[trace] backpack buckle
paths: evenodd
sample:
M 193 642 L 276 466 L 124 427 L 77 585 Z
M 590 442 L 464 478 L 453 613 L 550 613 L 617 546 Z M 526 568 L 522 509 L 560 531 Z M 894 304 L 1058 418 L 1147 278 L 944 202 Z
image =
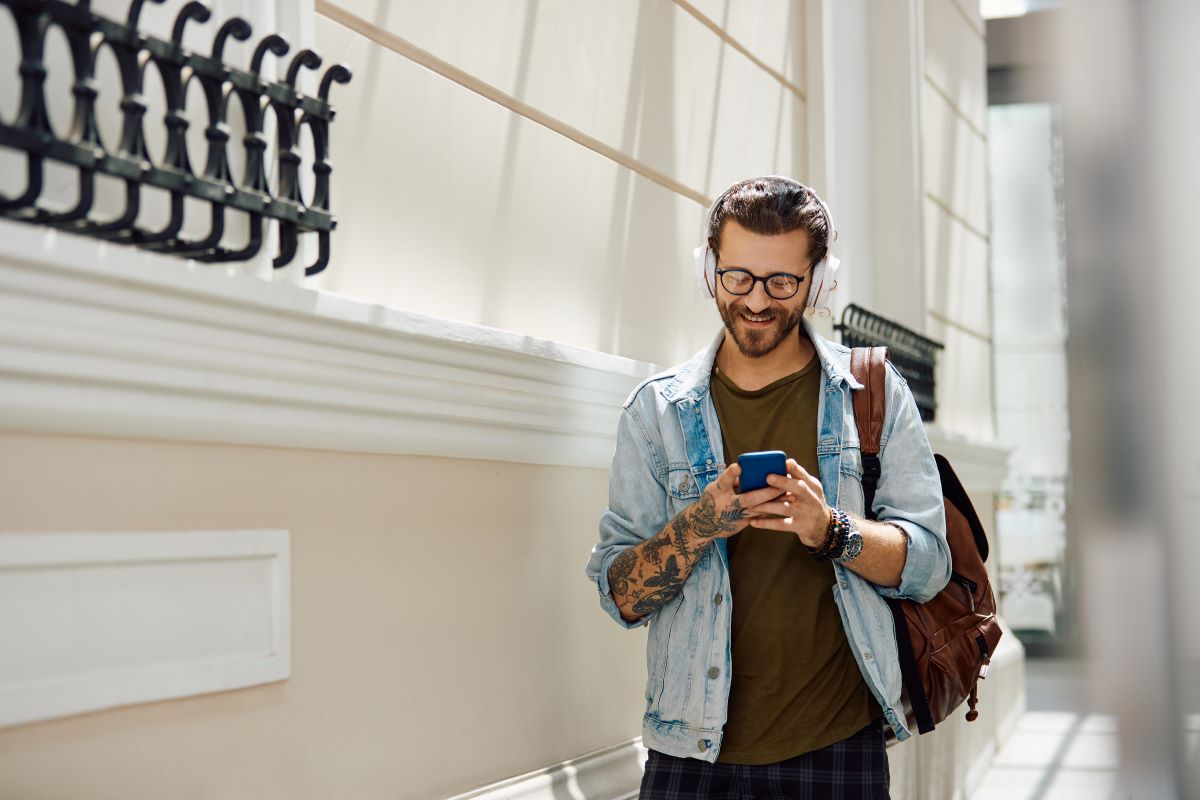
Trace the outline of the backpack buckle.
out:
M 881 466 L 878 454 L 862 454 L 863 478 L 864 481 L 869 481 L 873 484 L 877 484 L 881 474 Z

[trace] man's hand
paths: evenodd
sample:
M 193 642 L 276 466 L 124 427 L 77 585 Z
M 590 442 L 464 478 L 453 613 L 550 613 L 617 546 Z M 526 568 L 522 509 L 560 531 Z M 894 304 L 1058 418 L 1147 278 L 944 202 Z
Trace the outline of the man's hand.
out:
M 781 515 L 783 519 L 770 517 L 753 521 L 754 527 L 793 533 L 808 547 L 817 548 L 825 541 L 831 514 L 820 481 L 806 471 L 792 458 L 787 461 L 789 476 L 769 475 L 767 480 L 770 485 L 786 492 L 779 500 L 760 504 L 755 509 L 756 513 Z M 887 587 L 897 587 L 900 583 L 907 556 L 907 533 L 896 525 L 863 519 L 855 515 L 853 519 L 863 538 L 863 548 L 859 556 L 844 566 L 876 584 Z
M 786 490 L 769 486 L 739 495 L 741 467 L 735 462 L 706 487 L 700 499 L 675 520 L 675 524 L 688 525 L 697 538 L 704 540 L 729 537 L 775 512 L 764 509 L 764 504 L 782 497 Z
M 754 510 L 761 514 L 775 514 L 783 518 L 766 517 L 754 520 L 755 527 L 793 533 L 807 546 L 817 548 L 824 542 L 830 519 L 830 513 L 820 481 L 808 472 L 792 458 L 787 459 L 788 476 L 773 474 L 767 476 L 768 486 L 784 493 L 779 499 L 757 505 Z
M 732 536 L 751 524 L 757 524 L 769 514 L 760 510 L 764 504 L 783 495 L 783 490 L 771 486 L 742 494 L 737 493 L 741 470 L 735 463 L 707 486 L 699 499 L 672 519 L 658 534 L 622 552 L 614 559 L 608 574 L 611 593 L 624 619 L 629 622 L 657 610 L 678 595 L 696 563 L 713 540 Z

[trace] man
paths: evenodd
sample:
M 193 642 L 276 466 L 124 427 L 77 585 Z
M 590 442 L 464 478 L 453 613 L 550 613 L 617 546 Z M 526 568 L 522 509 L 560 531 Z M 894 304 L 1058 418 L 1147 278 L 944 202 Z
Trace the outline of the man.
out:
M 918 411 L 903 377 L 889 365 L 886 386 L 888 402 L 881 439 L 881 473 L 874 501 L 878 522 L 863 518 L 862 465 L 850 391 L 861 386 L 851 375 L 848 349 L 823 338 L 805 316 L 806 309 L 824 305 L 837 264 L 828 252 L 835 232 L 827 207 L 810 189 L 788 178 L 770 176 L 738 182 L 719 197 L 707 216 L 705 242 L 697 252 L 697 268 L 725 326 L 705 351 L 637 386 L 622 408 L 610 481 L 610 497 L 587 568 L 605 610 L 624 628 L 649 625 L 643 742 L 649 751 L 640 797 L 644 800 L 719 797 L 888 797 L 888 773 L 882 725 L 906 739 L 896 641 L 885 596 L 930 600 L 949 581 L 950 560 L 938 472 Z M 760 450 L 784 450 L 789 474 L 768 476 L 768 487 L 740 493 L 738 455 Z

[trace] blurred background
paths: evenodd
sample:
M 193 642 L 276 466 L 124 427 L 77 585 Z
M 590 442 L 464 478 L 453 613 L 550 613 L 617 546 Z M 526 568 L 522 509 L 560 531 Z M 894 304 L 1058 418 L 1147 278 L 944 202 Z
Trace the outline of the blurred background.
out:
M 1200 366 L 1195 256 L 1200 5 L 1188 0 L 448 0 L 228 0 L 133 3 L 142 38 L 117 31 L 132 15 L 129 0 L 72 3 L 0 1 L 0 798 L 514 798 L 610 800 L 635 797 L 641 773 L 645 629 L 621 630 L 607 620 L 583 571 L 603 511 L 619 406 L 638 381 L 704 348 L 721 323 L 690 275 L 707 205 L 732 182 L 758 174 L 789 174 L 827 199 L 838 228 L 839 285 L 817 325 L 834 340 L 887 344 L 914 387 L 934 450 L 951 458 L 993 543 L 988 564 L 1006 633 L 982 689 L 979 720 L 955 719 L 889 750 L 893 798 L 1200 798 L 1200 592 L 1196 583 Z M 176 237 L 211 245 L 176 254 L 144 237 L 183 215 Z M 242 258 L 213 262 L 213 255 L 246 248 L 261 225 L 263 244 Z M 336 217 L 325 264 L 318 228 L 327 209 Z M 250 198 L 216 222 L 216 197 Z M 336 63 L 354 72 L 348 83 L 321 84 Z M 259 45 L 273 32 L 291 44 L 286 55 Z M 299 223 L 297 256 L 274 261 Z M 327 93 L 335 116 L 299 99 Z M 221 29 L 240 16 L 253 32 Z

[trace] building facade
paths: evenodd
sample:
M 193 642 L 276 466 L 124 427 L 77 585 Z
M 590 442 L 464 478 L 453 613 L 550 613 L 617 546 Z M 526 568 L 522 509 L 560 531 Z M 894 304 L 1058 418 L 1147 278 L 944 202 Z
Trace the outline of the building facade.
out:
M 329 269 L 310 279 L 295 267 L 272 271 L 267 253 L 244 266 L 205 265 L 0 219 L 0 630 L 22 656 L 0 670 L 0 794 L 8 796 L 433 797 L 570 790 L 588 798 L 623 798 L 638 785 L 645 632 L 615 629 L 600 612 L 582 570 L 604 505 L 619 404 L 637 381 L 703 347 L 721 323 L 695 290 L 690 263 L 708 204 L 729 183 L 754 174 L 785 173 L 814 186 L 832 205 L 843 266 L 825 331 L 853 301 L 942 342 L 931 441 L 953 461 L 989 527 L 1007 456 L 994 442 L 984 21 L 968 0 L 582 3 L 517 0 L 502 3 L 230 2 L 213 3 L 214 23 L 189 28 L 187 41 L 206 48 L 216 21 L 238 14 L 355 71 L 350 84 L 334 87 L 332 207 L 339 220 Z M 894 798 L 950 797 L 976 780 L 1023 705 L 1021 649 L 1010 635 L 984 686 L 980 721 L 952 724 L 892 751 Z M 165 37 L 178 6 L 147 6 L 142 27 Z M 10 114 L 16 82 L 9 70 L 0 115 Z M 254 39 L 228 48 L 225 60 L 247 59 Z M 123 17 L 122 3 L 93 3 L 98 12 Z M 5 193 L 20 164 L 3 161 Z

